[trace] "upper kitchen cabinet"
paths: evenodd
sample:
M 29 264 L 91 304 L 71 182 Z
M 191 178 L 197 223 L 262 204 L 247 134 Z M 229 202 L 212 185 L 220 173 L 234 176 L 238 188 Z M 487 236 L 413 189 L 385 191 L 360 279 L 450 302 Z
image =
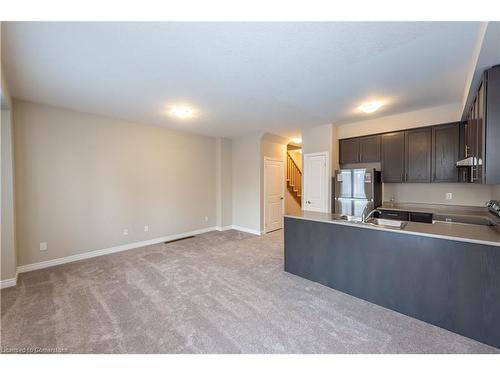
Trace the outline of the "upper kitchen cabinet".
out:
M 431 182 L 431 129 L 428 128 L 410 130 L 405 132 L 405 172 L 404 181 L 410 183 Z
M 467 169 L 463 168 L 462 171 L 465 172 L 467 182 L 492 184 L 500 184 L 500 147 L 498 147 L 500 140 L 500 65 L 485 71 L 482 80 L 475 94 L 474 99 L 467 111 L 466 122 L 464 129 L 464 154 L 465 158 L 470 160 L 470 164 Z
M 368 136 L 359 138 L 360 158 L 360 162 L 366 163 L 375 162 L 380 162 L 381 152 L 381 135 L 375 135 L 373 136 Z
M 339 141 L 340 154 L 339 157 L 339 163 L 342 164 L 359 163 L 360 145 L 359 138 L 352 138 L 350 139 L 344 139 Z
M 485 75 L 484 102 L 483 123 L 485 124 L 482 136 L 484 146 L 484 182 L 488 184 L 500 184 L 500 95 L 500 65 L 487 71 Z
M 382 181 L 386 183 L 400 183 L 405 181 L 405 132 L 394 132 L 381 135 L 381 151 Z
M 381 136 L 379 135 L 372 136 L 368 136 L 339 140 L 339 146 L 340 150 L 339 159 L 340 164 L 367 163 L 376 162 L 380 162 Z
M 404 131 L 382 134 L 382 181 L 388 183 L 399 183 L 406 182 L 410 183 L 431 182 L 431 155 L 432 133 L 431 128 L 427 127 Z M 457 144 L 459 139 L 457 133 Z
M 459 158 L 460 147 L 459 143 L 460 135 L 460 122 L 442 125 L 432 127 L 432 182 L 458 182 L 458 170 L 456 167 L 456 163 Z

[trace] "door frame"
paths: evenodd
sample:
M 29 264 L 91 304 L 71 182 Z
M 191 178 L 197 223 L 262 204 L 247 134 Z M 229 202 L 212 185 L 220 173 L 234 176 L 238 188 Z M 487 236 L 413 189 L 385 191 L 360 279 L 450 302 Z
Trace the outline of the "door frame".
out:
M 303 210 L 307 210 L 306 209 L 305 201 L 308 194 L 308 185 L 305 178 L 306 176 L 306 157 L 325 156 L 326 161 L 325 163 L 326 165 L 324 173 L 325 173 L 325 184 L 323 187 L 325 194 L 325 199 L 323 209 L 324 210 L 320 212 L 331 212 L 331 208 L 329 204 L 330 190 L 330 177 L 331 177 L 329 151 L 325 151 L 321 152 L 318 152 L 303 154 L 303 173 L 302 177 L 303 179 L 302 183 L 303 191 L 302 204 Z
M 285 170 L 284 163 L 283 159 L 277 158 L 268 157 L 264 157 L 264 168 L 263 175 L 264 190 L 263 188 L 264 195 L 263 199 L 264 221 L 264 233 L 268 233 L 267 230 L 267 185 L 266 166 L 267 162 L 271 161 L 273 162 L 277 162 L 281 163 L 281 197 L 282 195 L 281 204 L 281 229 L 283 229 L 284 223 L 284 204 L 285 196 L 284 198 L 285 190 L 285 182 L 286 184 L 285 175 Z

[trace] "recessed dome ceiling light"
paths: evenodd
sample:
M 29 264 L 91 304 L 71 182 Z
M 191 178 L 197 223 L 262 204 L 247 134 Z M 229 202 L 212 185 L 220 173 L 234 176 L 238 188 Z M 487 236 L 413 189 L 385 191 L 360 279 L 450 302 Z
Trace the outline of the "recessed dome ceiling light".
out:
M 358 107 L 362 112 L 368 113 L 372 113 L 376 111 L 382 106 L 382 102 L 380 101 L 372 101 L 363 104 Z
M 173 106 L 169 107 L 168 113 L 172 116 L 183 119 L 186 119 L 192 117 L 195 113 L 194 109 L 187 106 L 181 105 L 177 105 L 179 106 Z

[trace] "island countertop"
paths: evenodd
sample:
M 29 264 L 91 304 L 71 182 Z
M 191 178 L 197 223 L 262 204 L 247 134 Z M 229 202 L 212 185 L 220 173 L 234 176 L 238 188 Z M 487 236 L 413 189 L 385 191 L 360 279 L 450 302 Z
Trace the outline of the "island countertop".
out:
M 465 224 L 453 222 L 435 222 L 431 224 L 415 222 L 408 222 L 406 226 L 402 229 L 396 229 L 384 227 L 358 222 L 351 222 L 340 220 L 335 220 L 340 216 L 337 214 L 307 211 L 298 211 L 292 214 L 285 215 L 285 217 L 329 223 L 336 225 L 346 225 L 374 230 L 378 230 L 422 236 L 446 239 L 450 240 L 496 246 L 500 247 L 500 228 L 496 226 L 492 226 L 471 224 Z

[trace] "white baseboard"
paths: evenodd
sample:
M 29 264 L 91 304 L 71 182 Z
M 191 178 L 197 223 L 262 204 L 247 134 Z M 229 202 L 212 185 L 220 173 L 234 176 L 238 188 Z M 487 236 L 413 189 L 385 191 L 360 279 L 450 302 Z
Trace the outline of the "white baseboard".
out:
M 104 249 L 86 252 L 65 257 L 24 265 L 17 267 L 17 273 L 22 273 L 54 266 L 81 260 L 100 256 L 142 247 L 168 241 L 170 241 L 181 238 L 200 234 L 217 230 L 217 227 L 209 227 L 196 230 L 167 236 L 133 243 L 126 244 Z M 2 287 L 4 282 L 9 282 L 13 279 L 2 281 Z
M 227 225 L 229 226 L 220 227 L 222 226 L 217 226 L 216 229 L 218 231 L 226 231 L 234 228 L 232 228 L 232 225 Z
M 10 279 L 0 280 L 0 289 L 16 286 L 17 282 L 17 278 L 18 274 L 16 273 L 15 277 Z
M 260 236 L 262 234 L 263 234 L 260 230 L 256 230 L 244 227 L 243 227 L 236 225 L 231 225 L 231 229 L 232 229 L 248 233 Z
M 231 230 L 231 229 L 256 235 L 261 235 L 266 233 L 260 231 L 236 225 L 229 225 L 223 227 L 219 226 L 215 227 L 217 231 L 224 231 Z
M 17 273 L 22 273 L 41 269 L 72 262 L 96 257 L 115 253 L 173 240 L 181 238 L 200 234 L 212 231 L 223 231 L 232 229 L 256 235 L 262 235 L 260 231 L 235 225 L 231 225 L 223 227 L 217 226 L 205 228 L 188 232 L 181 233 L 153 239 L 116 246 L 104 249 L 96 250 L 54 259 L 20 266 L 17 267 Z M 5 288 L 16 285 L 17 275 L 16 278 L 4 280 L 0 281 L 1 288 Z

